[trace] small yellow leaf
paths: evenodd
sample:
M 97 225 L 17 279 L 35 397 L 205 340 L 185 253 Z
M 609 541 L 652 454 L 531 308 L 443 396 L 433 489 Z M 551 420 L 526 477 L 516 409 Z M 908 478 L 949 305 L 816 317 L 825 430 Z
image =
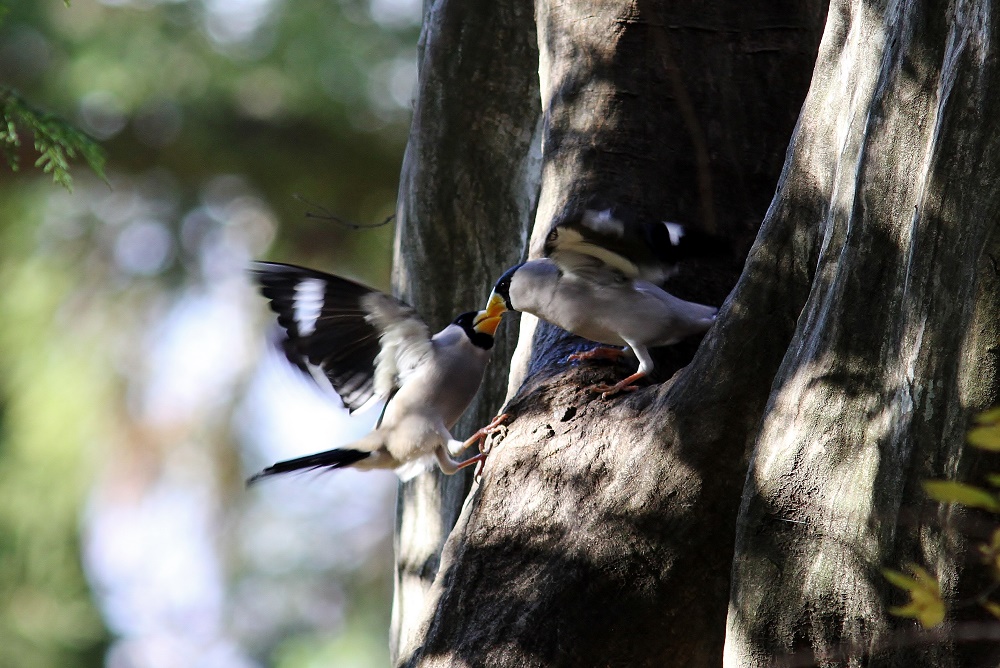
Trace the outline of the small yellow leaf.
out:
M 926 480 L 921 483 L 927 495 L 938 501 L 946 503 L 958 503 L 969 507 L 980 508 L 994 512 L 1000 512 L 1000 500 L 993 494 L 983 489 L 957 481 L 939 480 Z
M 921 585 L 913 578 L 901 572 L 892 569 L 884 568 L 882 571 L 883 576 L 892 584 L 904 590 L 911 591 Z
M 993 530 L 990 542 L 978 545 L 978 549 L 983 559 L 983 563 L 991 567 L 993 570 L 995 579 L 1000 575 L 1000 528 Z
M 938 585 L 935 577 L 922 567 L 914 563 L 909 563 L 907 567 L 915 577 L 916 580 L 925 586 L 932 585 L 937 592 Z
M 932 628 L 942 623 L 945 616 L 945 608 L 943 602 L 939 599 L 927 599 L 929 600 L 919 602 L 915 600 L 906 606 L 900 606 L 888 608 L 890 613 L 897 616 L 904 617 L 916 618 L 923 628 Z
M 938 625 L 944 620 L 945 612 L 945 607 L 940 595 L 940 588 L 935 578 L 923 568 L 915 564 L 908 564 L 907 568 L 914 575 L 910 577 L 900 572 L 889 569 L 883 569 L 884 576 L 893 584 L 909 592 L 911 599 L 905 606 L 895 606 L 888 609 L 890 613 L 897 616 L 916 618 L 921 625 L 926 628 L 931 628 Z
M 987 481 L 993 486 L 1000 487 L 1000 474 L 996 473 L 990 473 L 985 476 Z
M 968 442 L 975 447 L 986 450 L 995 451 L 1000 451 L 1000 425 L 990 425 L 977 427 L 970 430 L 967 435 Z
M 976 423 L 983 425 L 994 424 L 1000 424 L 1000 406 L 997 406 L 981 413 L 976 416 L 975 419 Z
M 984 544 L 980 548 L 985 551 L 991 551 L 1000 554 L 1000 528 L 997 528 L 992 532 L 989 545 Z

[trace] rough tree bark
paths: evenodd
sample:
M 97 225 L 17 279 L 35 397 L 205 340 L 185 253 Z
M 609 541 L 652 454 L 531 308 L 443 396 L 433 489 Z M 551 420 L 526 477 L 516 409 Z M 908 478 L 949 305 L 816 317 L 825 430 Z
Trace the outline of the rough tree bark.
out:
M 538 120 L 537 48 L 531 6 L 514 3 L 443 0 L 427 3 L 418 53 L 419 81 L 410 136 L 402 169 L 394 257 L 394 284 L 398 293 L 415 306 L 436 331 L 462 312 L 481 308 L 497 275 L 522 258 L 523 238 L 534 214 L 537 196 L 537 128 Z M 409 655 L 425 604 L 425 594 L 437 572 L 441 549 L 471 484 L 472 470 L 449 477 L 434 470 L 400 486 L 397 504 L 396 572 L 392 627 L 393 657 Z M 454 431 L 458 438 L 489 422 L 503 400 L 509 359 L 517 330 L 501 329 L 482 390 Z
M 996 649 L 948 643 L 901 643 L 884 611 L 888 592 L 878 567 L 914 561 L 930 565 L 953 593 L 966 556 L 939 530 L 932 512 L 919 513 L 922 479 L 963 474 L 964 436 L 972 413 L 997 402 L 1000 305 L 998 294 L 997 175 L 1000 171 L 998 25 L 990 1 L 942 2 L 908 0 L 901 2 L 837 2 L 832 6 L 815 73 L 779 189 L 757 248 L 765 253 L 772 235 L 788 229 L 806 239 L 791 251 L 805 262 L 799 284 L 809 291 L 761 420 L 740 511 L 726 653 L 728 666 L 768 665 L 771 657 L 800 650 L 858 665 L 868 652 L 871 666 L 997 665 Z
M 422 44 L 421 84 L 404 174 L 397 255 L 404 292 L 437 323 L 479 303 L 495 277 L 558 220 L 596 197 L 630 207 L 642 216 L 676 220 L 729 236 L 740 251 L 758 234 L 745 264 L 720 262 L 691 266 L 670 287 L 681 297 L 719 304 L 735 283 L 718 321 L 699 346 L 677 346 L 658 359 L 663 382 L 609 402 L 595 399 L 581 388 L 623 369 L 564 363 L 580 341 L 523 317 L 507 409 L 515 417 L 463 507 L 464 484 L 426 476 L 401 489 L 396 664 L 418 666 L 677 666 L 760 665 L 801 650 L 865 665 L 947 665 L 962 658 L 954 646 L 895 644 L 878 567 L 912 559 L 931 563 L 952 589 L 963 559 L 942 549 L 948 537 L 900 512 L 917 501 L 920 478 L 958 472 L 968 415 L 997 399 L 998 314 L 995 222 L 998 163 L 996 30 L 987 1 L 870 3 L 833 0 L 811 83 L 809 77 L 825 16 L 823 2 L 751 3 L 555 2 L 536 1 L 537 57 L 530 5 L 444 1 L 429 5 Z M 499 363 L 472 421 L 483 422 L 499 405 L 505 369 Z M 541 162 L 533 159 L 531 138 L 541 112 Z

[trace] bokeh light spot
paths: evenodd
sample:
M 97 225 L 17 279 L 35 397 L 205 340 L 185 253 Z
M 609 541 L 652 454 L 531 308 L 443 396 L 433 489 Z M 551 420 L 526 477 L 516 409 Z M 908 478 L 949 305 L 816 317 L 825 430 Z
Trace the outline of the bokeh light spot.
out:
M 123 107 L 118 97 L 108 91 L 98 90 L 84 96 L 80 103 L 79 110 L 79 120 L 84 129 L 95 138 L 99 140 L 106 140 L 115 136 L 125 127 L 127 120 Z
M 145 276 L 151 276 L 161 272 L 173 257 L 174 246 L 172 236 L 168 228 L 162 222 L 155 220 L 139 220 L 129 224 L 119 233 L 115 246 L 114 254 L 117 265 L 127 273 Z

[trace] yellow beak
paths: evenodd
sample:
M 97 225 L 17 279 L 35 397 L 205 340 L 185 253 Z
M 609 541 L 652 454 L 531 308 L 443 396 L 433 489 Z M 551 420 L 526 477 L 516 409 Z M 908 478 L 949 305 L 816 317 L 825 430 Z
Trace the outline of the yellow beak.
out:
M 501 321 L 503 315 L 507 310 L 503 298 L 492 292 L 486 310 L 479 311 L 473 322 L 474 327 L 477 332 L 485 333 L 493 336 Z
M 492 291 L 485 311 L 486 317 L 490 318 L 497 317 L 501 317 L 507 310 L 505 302 L 503 298 L 494 292 Z

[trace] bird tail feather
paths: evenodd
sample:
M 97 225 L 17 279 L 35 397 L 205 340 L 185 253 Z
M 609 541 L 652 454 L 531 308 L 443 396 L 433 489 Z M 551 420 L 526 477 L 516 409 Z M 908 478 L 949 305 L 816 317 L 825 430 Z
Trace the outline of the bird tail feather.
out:
M 346 467 L 372 456 L 372 452 L 362 450 L 338 448 L 323 452 L 294 459 L 283 461 L 266 468 L 249 478 L 246 483 L 248 487 L 266 477 L 278 474 L 303 470 L 311 470 L 321 468 L 328 468 L 333 469 Z

